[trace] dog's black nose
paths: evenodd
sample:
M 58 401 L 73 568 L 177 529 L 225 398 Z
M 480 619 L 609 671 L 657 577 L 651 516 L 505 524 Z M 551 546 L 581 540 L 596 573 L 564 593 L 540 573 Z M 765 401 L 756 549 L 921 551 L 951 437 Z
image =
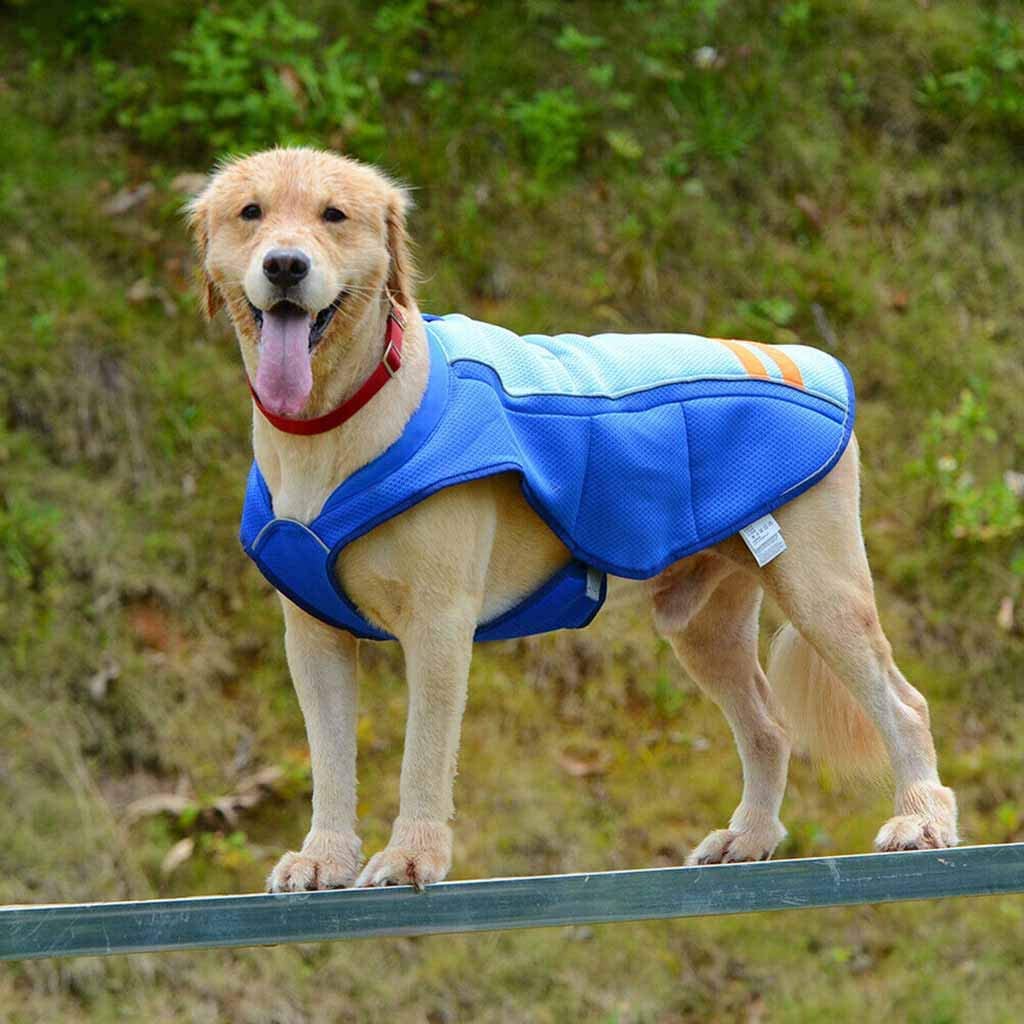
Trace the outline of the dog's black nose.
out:
M 282 249 L 270 250 L 265 256 L 263 262 L 263 271 L 268 280 L 274 285 L 286 289 L 298 283 L 308 274 L 310 267 L 310 261 L 308 256 L 299 249 Z

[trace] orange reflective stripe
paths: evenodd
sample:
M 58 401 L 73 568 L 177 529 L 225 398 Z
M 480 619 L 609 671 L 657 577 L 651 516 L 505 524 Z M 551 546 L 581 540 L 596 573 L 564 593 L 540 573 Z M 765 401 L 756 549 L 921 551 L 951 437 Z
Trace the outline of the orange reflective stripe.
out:
M 746 342 L 754 346 L 769 357 L 776 363 L 783 375 L 783 380 L 798 387 L 804 387 L 804 383 L 800 369 L 792 358 L 776 346 L 755 342 Z
M 738 358 L 745 372 L 752 377 L 770 379 L 770 375 L 756 354 L 746 347 L 742 342 L 730 339 L 717 338 L 712 340 L 719 342 L 732 351 Z

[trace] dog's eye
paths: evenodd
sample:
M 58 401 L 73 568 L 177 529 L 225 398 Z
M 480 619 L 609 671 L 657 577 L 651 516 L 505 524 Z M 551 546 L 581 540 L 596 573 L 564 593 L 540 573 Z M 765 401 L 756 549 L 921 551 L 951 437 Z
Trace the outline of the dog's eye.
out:
M 259 204 L 251 203 L 245 206 L 241 211 L 240 215 L 243 220 L 253 221 L 259 219 L 263 213 Z
M 339 223 L 348 218 L 342 210 L 332 206 L 326 208 L 323 214 L 323 219 L 328 222 L 333 223 Z

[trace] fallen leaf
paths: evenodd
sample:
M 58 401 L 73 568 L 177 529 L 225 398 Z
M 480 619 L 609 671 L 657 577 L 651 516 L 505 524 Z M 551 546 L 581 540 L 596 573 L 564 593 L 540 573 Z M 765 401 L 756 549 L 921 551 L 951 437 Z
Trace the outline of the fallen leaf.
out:
M 178 312 L 177 306 L 165 289 L 154 284 L 146 278 L 141 278 L 136 281 L 126 290 L 125 295 L 129 302 L 137 304 L 153 299 L 159 301 L 165 314 L 169 317 L 175 317 Z
M 102 212 L 108 216 L 117 216 L 122 215 L 146 203 L 155 192 L 155 187 L 150 181 L 133 188 L 122 188 L 102 205 Z
M 110 660 L 105 663 L 88 681 L 86 685 L 90 696 L 95 702 L 100 703 L 105 699 L 111 682 L 118 678 L 121 670 L 119 665 L 116 661 Z
M 714 68 L 722 63 L 720 55 L 717 49 L 714 46 L 704 45 L 695 50 L 692 56 L 693 63 L 699 68 L 705 70 Z
M 818 231 L 822 231 L 824 224 L 824 217 L 821 209 L 818 203 L 810 196 L 803 194 L 797 194 L 794 199 L 794 204 L 807 218 Z
M 194 172 L 184 172 L 172 179 L 170 183 L 170 188 L 178 193 L 189 196 L 198 194 L 205 186 L 208 180 L 205 174 Z
M 189 836 L 178 841 L 170 848 L 160 864 L 160 875 L 166 878 L 191 857 L 195 848 L 195 842 L 193 837 Z
M 559 766 L 570 776 L 580 778 L 599 776 L 606 773 L 611 759 L 607 754 L 597 751 L 583 753 L 564 751 L 559 754 Z
M 187 782 L 179 785 L 181 792 L 155 794 L 135 801 L 125 809 L 125 819 L 130 824 L 142 818 L 165 814 L 179 816 L 188 811 L 198 812 L 194 815 L 201 827 L 218 827 L 222 821 L 234 826 L 241 812 L 253 808 L 267 797 L 284 774 L 284 769 L 272 764 L 240 779 L 236 790 L 200 804 L 193 798 L 187 795 Z
M 278 76 L 281 83 L 289 94 L 303 107 L 306 105 L 307 99 L 305 89 L 301 80 L 295 70 L 289 66 L 283 66 L 279 69 Z
M 137 280 L 126 290 L 125 295 L 129 302 L 136 303 L 142 302 L 149 298 L 153 293 L 153 285 L 147 278 L 141 278 Z
M 276 765 L 271 765 L 263 768 L 243 778 L 238 785 L 240 789 L 262 788 L 267 789 L 272 787 L 284 776 L 284 769 Z
M 1012 631 L 1014 625 L 1015 611 L 1015 603 L 1013 599 L 1010 595 L 1006 595 L 1001 599 L 996 618 L 996 623 L 999 628 L 1006 632 Z
M 166 813 L 177 816 L 194 806 L 194 801 L 185 795 L 177 793 L 159 793 L 136 800 L 127 806 L 124 816 L 127 823 L 132 823 L 146 817 L 150 817 Z
M 283 775 L 283 769 L 277 766 L 268 766 L 240 780 L 237 791 L 215 798 L 208 807 L 232 826 L 236 824 L 240 812 L 251 809 L 263 801 Z
M 765 1019 L 766 1009 L 766 1004 L 762 995 L 758 993 L 753 996 L 747 1008 L 746 1020 L 748 1024 L 760 1024 Z
M 1012 470 L 1007 470 L 1003 475 L 1004 482 L 1007 487 L 1017 498 L 1024 499 L 1024 473 Z
M 155 604 L 144 602 L 131 607 L 126 614 L 131 631 L 143 646 L 150 649 L 165 652 L 180 648 L 183 641 L 179 631 L 173 627 L 169 616 Z
M 902 313 L 909 307 L 910 295 L 908 289 L 888 289 L 886 297 L 887 306 L 895 311 Z

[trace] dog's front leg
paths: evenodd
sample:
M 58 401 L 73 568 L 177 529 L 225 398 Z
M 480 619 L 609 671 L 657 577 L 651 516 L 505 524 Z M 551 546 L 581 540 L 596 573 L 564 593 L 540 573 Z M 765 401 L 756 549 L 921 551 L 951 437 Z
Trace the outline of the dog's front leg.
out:
M 349 634 L 325 626 L 282 597 L 286 627 L 285 642 L 288 664 L 305 722 L 310 749 L 313 783 L 313 804 L 311 828 L 299 852 L 288 852 L 282 857 L 267 880 L 269 891 L 281 892 L 349 887 L 357 876 L 362 859 L 360 841 L 355 831 L 356 811 L 357 641 Z
M 443 880 L 451 867 L 452 833 L 447 823 L 455 813 L 452 794 L 478 606 L 469 600 L 460 605 L 415 618 L 400 639 L 405 653 L 409 692 L 409 705 L 400 789 L 400 809 L 387 847 L 370 859 L 356 883 L 361 886 L 400 884 L 422 885 Z

